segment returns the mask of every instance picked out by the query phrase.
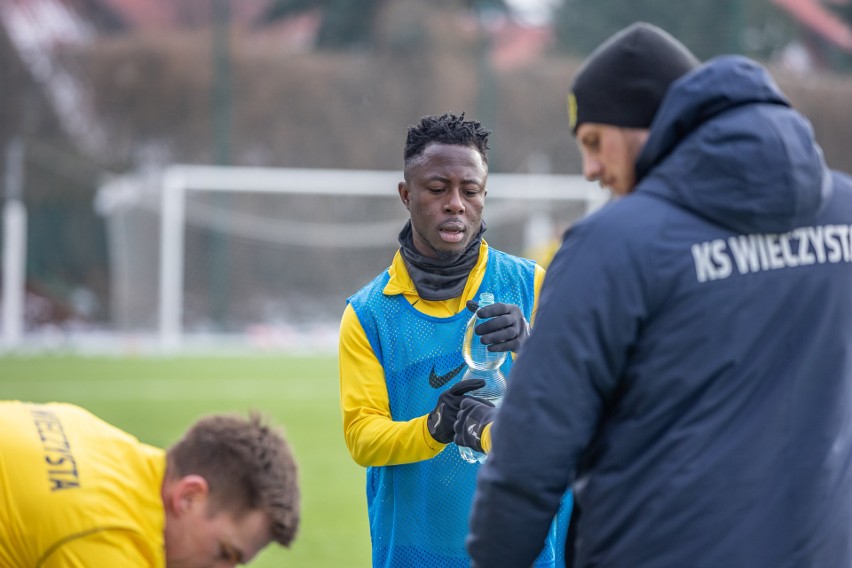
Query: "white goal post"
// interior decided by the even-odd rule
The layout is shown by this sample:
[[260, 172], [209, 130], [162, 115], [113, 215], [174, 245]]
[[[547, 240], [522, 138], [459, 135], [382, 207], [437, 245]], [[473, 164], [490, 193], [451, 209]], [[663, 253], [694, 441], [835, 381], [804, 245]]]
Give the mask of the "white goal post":
[[[215, 329], [228, 334], [297, 333], [319, 325], [323, 334], [337, 322], [346, 297], [388, 265], [397, 244], [396, 237], [408, 216], [396, 192], [402, 171], [205, 166], [175, 164], [162, 169], [125, 175], [106, 181], [98, 191], [97, 209], [106, 216], [111, 260], [112, 317], [118, 331], [155, 333], [157, 343], [165, 352], [180, 348], [185, 333], [205, 334]], [[507, 252], [535, 258], [541, 243], [553, 243], [568, 224], [604, 203], [609, 194], [580, 176], [512, 173], [490, 173], [484, 218], [489, 226], [488, 243]]]
[[[263, 193], [292, 193], [359, 196], [385, 196], [396, 187], [402, 176], [400, 171], [264, 168], [186, 165], [174, 165], [167, 168], [163, 177], [161, 223], [160, 264], [159, 336], [162, 348], [171, 349], [180, 346], [183, 297], [184, 232], [186, 193], [196, 191], [231, 191]], [[526, 201], [545, 202], [568, 200], [585, 202], [587, 213], [606, 202], [608, 195], [597, 186], [578, 176], [531, 174], [491, 173], [488, 182], [489, 199], [513, 196]]]

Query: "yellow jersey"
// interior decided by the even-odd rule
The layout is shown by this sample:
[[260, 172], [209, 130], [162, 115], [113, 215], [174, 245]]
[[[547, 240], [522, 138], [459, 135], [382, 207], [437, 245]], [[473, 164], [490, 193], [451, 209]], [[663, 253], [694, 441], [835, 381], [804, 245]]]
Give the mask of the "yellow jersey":
[[165, 519], [161, 495], [161, 486], [165, 471], [165, 452], [144, 443], [77, 406], [61, 403], [39, 404], [0, 400], [0, 565], [4, 568], [108, 568], [165, 567], [163, 534]]
[[[389, 399], [382, 368], [351, 305], [347, 305], [341, 320], [339, 351], [340, 402], [345, 440], [351, 455], [356, 462], [364, 467], [402, 464], [431, 459], [447, 446], [434, 440], [428, 432], [425, 415], [406, 422], [394, 421], [391, 416]], [[390, 278], [384, 290], [384, 294], [402, 294], [417, 310], [435, 317], [449, 317], [466, 309], [466, 300], [472, 300], [483, 279], [489, 248], [484, 238], [480, 246], [479, 260], [471, 272], [463, 292], [459, 297], [441, 301], [428, 301], [420, 298], [399, 251], [395, 255], [389, 270]], [[536, 264], [534, 276], [535, 299], [533, 313], [537, 308], [539, 294], [546, 270]], [[482, 435], [482, 446], [488, 453], [491, 444], [489, 424]]]

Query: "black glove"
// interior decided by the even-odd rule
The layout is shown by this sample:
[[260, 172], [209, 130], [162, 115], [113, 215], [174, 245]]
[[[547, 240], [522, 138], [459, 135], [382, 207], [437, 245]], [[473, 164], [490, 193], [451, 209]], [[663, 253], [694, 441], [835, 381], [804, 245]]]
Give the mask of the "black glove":
[[497, 352], [513, 351], [517, 353], [530, 334], [529, 327], [519, 307], [513, 304], [496, 303], [480, 308], [476, 302], [471, 300], [466, 303], [467, 308], [481, 318], [492, 318], [487, 321], [477, 325], [474, 329], [475, 333], [480, 336], [481, 342], [487, 346], [488, 351]]
[[483, 452], [481, 437], [484, 428], [494, 420], [497, 410], [491, 402], [471, 397], [465, 397], [461, 402], [460, 408], [454, 427], [455, 434], [454, 439], [457, 445], [469, 447], [478, 452]]
[[485, 386], [485, 379], [466, 379], [460, 381], [442, 393], [439, 397], [436, 406], [427, 417], [427, 427], [432, 437], [437, 441], [444, 444], [452, 442], [454, 434], [454, 424], [462, 401], [467, 393]]

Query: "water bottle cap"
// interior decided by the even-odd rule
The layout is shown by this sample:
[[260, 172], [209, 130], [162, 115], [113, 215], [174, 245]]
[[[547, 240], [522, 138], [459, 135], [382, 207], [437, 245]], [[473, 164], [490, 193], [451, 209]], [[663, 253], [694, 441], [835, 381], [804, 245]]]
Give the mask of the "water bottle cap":
[[494, 296], [492, 293], [484, 292], [480, 294], [479, 303], [480, 308], [485, 305], [489, 305], [494, 303]]

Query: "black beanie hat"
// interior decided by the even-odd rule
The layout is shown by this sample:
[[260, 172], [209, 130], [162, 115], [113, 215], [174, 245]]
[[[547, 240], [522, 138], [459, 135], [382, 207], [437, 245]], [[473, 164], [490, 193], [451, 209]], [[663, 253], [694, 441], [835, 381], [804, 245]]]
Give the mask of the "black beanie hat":
[[645, 23], [635, 23], [612, 36], [591, 53], [576, 75], [568, 99], [570, 126], [575, 135], [579, 125], [585, 122], [593, 122], [621, 127], [646, 128], [650, 126], [668, 88], [673, 82], [699, 65], [699, 60], [680, 42], [658, 27]]

